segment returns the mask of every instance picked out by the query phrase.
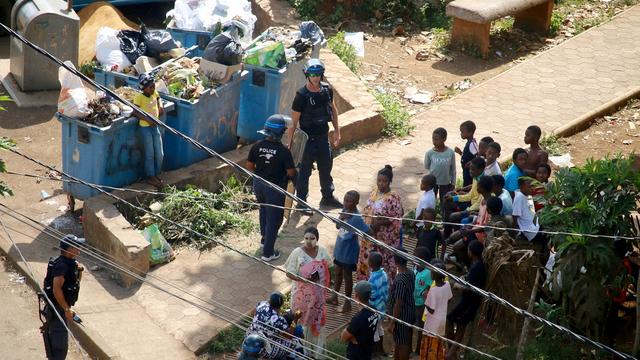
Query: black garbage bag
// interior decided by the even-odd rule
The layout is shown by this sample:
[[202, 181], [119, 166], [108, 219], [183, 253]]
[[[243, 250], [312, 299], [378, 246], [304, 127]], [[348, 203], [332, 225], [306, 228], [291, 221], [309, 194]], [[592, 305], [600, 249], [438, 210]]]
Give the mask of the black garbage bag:
[[132, 30], [122, 30], [118, 33], [118, 37], [120, 41], [120, 48], [121, 50], [132, 64], [135, 64], [137, 59], [141, 56], [145, 55], [146, 51], [146, 46], [143, 39], [141, 32]]
[[146, 55], [150, 57], [159, 57], [161, 53], [165, 53], [171, 50], [179, 47], [175, 40], [174, 40], [169, 32], [165, 30], [150, 30], [143, 24], [141, 24], [141, 32], [144, 44], [146, 45]]
[[244, 52], [240, 43], [231, 38], [227, 33], [223, 33], [214, 37], [208, 44], [203, 54], [202, 58], [206, 60], [229, 66], [240, 64], [242, 60], [243, 52]]
[[302, 38], [308, 39], [312, 39], [314, 44], [323, 41], [325, 38], [324, 34], [322, 30], [315, 22], [311, 21], [305, 21], [300, 23], [299, 28], [300, 33]]

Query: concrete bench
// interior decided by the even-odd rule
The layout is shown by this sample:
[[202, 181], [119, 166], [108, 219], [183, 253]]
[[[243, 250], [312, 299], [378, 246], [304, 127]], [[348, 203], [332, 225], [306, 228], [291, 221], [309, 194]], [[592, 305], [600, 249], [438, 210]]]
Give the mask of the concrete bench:
[[549, 29], [553, 7], [553, 0], [454, 0], [446, 6], [446, 15], [453, 17], [453, 26], [451, 34], [451, 44], [474, 44], [478, 47], [482, 56], [486, 58], [489, 53], [489, 42], [490, 26], [492, 21], [507, 16], [515, 16], [514, 26], [527, 31], [546, 33]]

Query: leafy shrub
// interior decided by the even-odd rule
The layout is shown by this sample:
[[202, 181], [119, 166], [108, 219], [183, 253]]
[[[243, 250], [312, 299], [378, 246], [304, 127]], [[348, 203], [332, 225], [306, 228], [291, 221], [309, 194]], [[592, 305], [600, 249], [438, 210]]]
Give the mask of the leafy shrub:
[[410, 118], [411, 116], [404, 107], [398, 97], [392, 94], [374, 91], [373, 94], [377, 101], [382, 105], [383, 109], [382, 116], [385, 121], [385, 125], [382, 131], [384, 136], [393, 137], [403, 137], [409, 135], [416, 127], [410, 123]]
[[553, 11], [550, 24], [549, 33], [551, 37], [555, 37], [560, 29], [565, 19], [565, 14], [559, 11]]
[[[6, 137], [0, 137], [0, 149], [6, 150], [15, 146], [16, 145], [14, 141]], [[4, 181], [0, 180], [0, 196], [4, 197], [14, 195], [11, 189]], [[6, 172], [6, 164], [3, 159], [0, 158], [0, 173]], [[0, 108], [1, 111], [5, 109]]]
[[561, 155], [567, 152], [567, 143], [564, 139], [553, 134], [549, 134], [542, 137], [540, 141], [540, 146], [548, 152], [552, 156], [556, 156]]
[[443, 49], [449, 46], [450, 44], [450, 32], [444, 28], [434, 28], [432, 31], [433, 35], [433, 39], [432, 44], [436, 49]]
[[[544, 207], [539, 214], [541, 224], [548, 230], [584, 234], [601, 234], [623, 236], [633, 236], [633, 226], [629, 218], [629, 213], [637, 208], [636, 202], [640, 199], [640, 178], [633, 168], [633, 156], [626, 158], [619, 155], [612, 159], [607, 158], [600, 160], [589, 159], [583, 167], [560, 169], [545, 196]], [[610, 300], [605, 290], [612, 285], [621, 268], [621, 260], [614, 252], [614, 241], [610, 238], [558, 234], [551, 237], [557, 251], [552, 277], [554, 298], [563, 300], [564, 309], [573, 326], [579, 329], [588, 336], [597, 337], [602, 335], [610, 304]]]
[[332, 51], [335, 54], [342, 60], [353, 73], [357, 74], [360, 66], [360, 60], [356, 54], [356, 51], [354, 47], [345, 41], [345, 32], [338, 32], [337, 34], [328, 39], [328, 46]]
[[209, 354], [215, 355], [216, 354], [221, 354], [238, 351], [241, 349], [242, 343], [244, 339], [245, 331], [235, 326], [231, 326], [220, 331], [216, 336], [210, 345], [208, 350]]
[[297, 11], [300, 16], [303, 20], [314, 20], [318, 15], [318, 11], [317, 11], [320, 0], [287, 0]]

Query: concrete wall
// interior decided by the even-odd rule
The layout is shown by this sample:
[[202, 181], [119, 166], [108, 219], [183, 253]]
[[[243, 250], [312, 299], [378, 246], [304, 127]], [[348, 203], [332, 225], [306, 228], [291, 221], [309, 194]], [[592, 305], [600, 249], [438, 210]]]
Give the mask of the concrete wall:
[[[115, 206], [109, 202], [104, 201], [97, 197], [85, 201], [83, 205], [84, 224], [84, 233], [89, 242], [94, 246], [113, 257], [116, 263], [122, 264], [134, 272], [143, 276], [149, 271], [149, 257], [150, 245], [142, 235], [136, 230], [131, 225], [121, 214]], [[118, 282], [125, 287], [129, 287], [138, 283], [135, 279], [120, 272], [115, 272]]]

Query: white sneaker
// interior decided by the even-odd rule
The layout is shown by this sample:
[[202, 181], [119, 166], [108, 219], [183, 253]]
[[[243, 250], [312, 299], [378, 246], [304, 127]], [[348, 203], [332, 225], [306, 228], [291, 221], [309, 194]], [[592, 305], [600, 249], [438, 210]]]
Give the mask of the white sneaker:
[[271, 256], [267, 257], [263, 255], [262, 257], [261, 255], [261, 260], [268, 262], [270, 262], [279, 259], [280, 257], [281, 256], [279, 251], [278, 250], [274, 250], [274, 252]]

